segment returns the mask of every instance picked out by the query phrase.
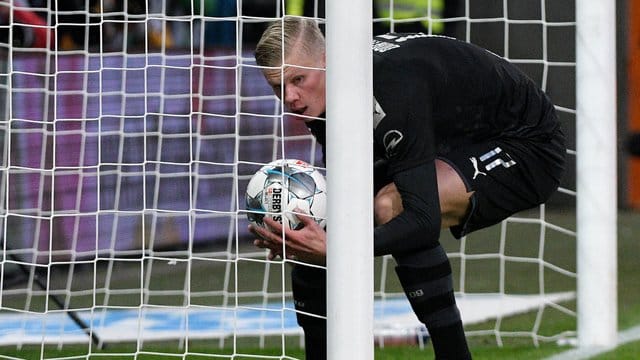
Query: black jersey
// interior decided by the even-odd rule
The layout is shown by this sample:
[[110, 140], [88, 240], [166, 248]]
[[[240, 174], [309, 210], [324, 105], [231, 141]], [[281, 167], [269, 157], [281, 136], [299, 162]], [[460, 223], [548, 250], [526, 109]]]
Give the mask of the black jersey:
[[548, 138], [558, 126], [558, 122], [548, 114], [554, 112], [552, 103], [533, 81], [517, 68], [500, 57], [475, 45], [450, 38], [420, 34], [387, 34], [375, 37], [373, 44], [374, 94], [375, 99], [374, 118], [376, 154], [391, 159], [392, 171], [398, 171], [426, 161], [431, 161], [441, 149], [470, 142], [485, 141], [497, 138]]
[[[447, 154], [453, 159], [450, 163], [456, 167], [474, 195], [472, 208], [464, 226], [456, 232], [456, 236], [493, 224], [512, 213], [540, 204], [557, 185], [559, 171], [554, 171], [549, 185], [532, 178], [532, 174], [544, 174], [549, 167], [560, 170], [563, 147], [554, 145], [552, 151], [538, 147], [558, 138], [559, 126], [551, 101], [535, 83], [516, 67], [493, 53], [474, 45], [450, 38], [420, 34], [387, 34], [373, 38], [373, 79], [374, 105], [372, 117], [374, 136], [374, 154], [376, 159], [384, 159], [384, 165], [374, 170], [376, 182], [387, 183], [393, 181], [401, 195], [404, 211], [386, 224], [376, 227], [374, 234], [374, 250], [376, 255], [408, 252], [436, 244], [440, 234], [440, 213], [435, 162], [436, 157], [446, 158]], [[494, 167], [505, 168], [514, 164], [508, 173], [492, 171], [489, 184], [474, 188], [469, 179], [476, 179], [476, 172], [488, 175], [476, 167], [481, 156], [474, 163], [471, 157], [483, 155], [465, 152], [492, 146], [486, 154], [498, 154], [507, 147], [522, 156], [516, 160], [489, 157]], [[324, 121], [309, 122], [309, 129], [324, 146]], [[480, 195], [486, 195], [491, 200], [479, 201]], [[524, 156], [529, 150], [535, 150], [530, 158]], [[494, 188], [502, 194], [497, 196]], [[530, 188], [536, 191], [522, 191]]]

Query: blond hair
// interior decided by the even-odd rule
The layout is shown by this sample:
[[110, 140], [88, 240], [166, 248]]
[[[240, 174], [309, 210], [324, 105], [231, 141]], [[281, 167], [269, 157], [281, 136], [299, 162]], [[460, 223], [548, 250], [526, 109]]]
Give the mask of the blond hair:
[[[325, 46], [324, 37], [320, 29], [314, 20], [296, 17], [284, 17], [282, 21], [277, 21], [269, 25], [262, 35], [256, 47], [255, 54], [256, 63], [260, 66], [277, 67], [283, 64], [282, 56], [283, 52], [282, 46], [284, 45], [285, 60], [291, 54], [294, 49], [298, 47], [308, 55], [312, 56], [323, 54], [325, 50]], [[284, 40], [283, 37], [283, 27], [284, 29]]]

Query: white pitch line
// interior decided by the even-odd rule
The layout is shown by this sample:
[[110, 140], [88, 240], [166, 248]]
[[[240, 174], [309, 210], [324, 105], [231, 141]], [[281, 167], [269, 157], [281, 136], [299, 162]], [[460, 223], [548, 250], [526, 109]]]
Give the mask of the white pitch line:
[[[182, 307], [170, 308], [153, 307], [88, 311], [80, 311], [76, 313], [86, 324], [94, 324], [93, 332], [103, 341], [110, 342], [140, 339], [156, 340], [185, 337], [194, 338], [222, 338], [233, 335], [240, 336], [256, 336], [271, 333], [303, 334], [296, 321], [293, 302], [284, 305], [280, 304], [259, 305], [225, 309], [198, 307], [186, 308]], [[43, 313], [10, 313], [0, 314], [0, 345], [23, 344], [88, 342], [86, 334], [62, 311]], [[575, 298], [574, 292], [538, 295], [470, 294], [457, 296], [457, 303], [465, 324], [479, 323], [495, 318], [502, 318], [526, 312], [549, 303], [557, 303]], [[400, 296], [377, 301], [375, 305], [375, 336], [411, 336], [423, 334], [423, 329], [406, 298]]]
[[577, 348], [546, 358], [546, 360], [579, 360], [588, 359], [612, 350], [627, 343], [640, 340], [640, 325], [620, 332], [619, 331], [617, 345], [610, 347], [599, 347]]

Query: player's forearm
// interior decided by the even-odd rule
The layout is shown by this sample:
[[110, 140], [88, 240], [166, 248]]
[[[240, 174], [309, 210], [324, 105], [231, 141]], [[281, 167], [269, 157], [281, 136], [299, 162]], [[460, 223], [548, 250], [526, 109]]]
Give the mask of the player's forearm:
[[429, 163], [394, 175], [394, 182], [401, 195], [404, 211], [390, 221], [377, 227], [374, 231], [374, 252], [376, 256], [391, 254], [401, 254], [414, 251], [418, 249], [430, 248], [438, 243], [440, 233], [441, 217], [436, 183], [435, 166]]
[[410, 211], [405, 210], [404, 212], [386, 224], [376, 227], [374, 231], [374, 255], [379, 256], [391, 254], [402, 254], [433, 246], [438, 240], [440, 232], [439, 219], [428, 219], [418, 216]]

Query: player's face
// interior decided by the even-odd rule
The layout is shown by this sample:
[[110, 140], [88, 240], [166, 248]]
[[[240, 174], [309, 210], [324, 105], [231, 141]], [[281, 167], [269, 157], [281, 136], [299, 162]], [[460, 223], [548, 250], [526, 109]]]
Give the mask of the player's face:
[[[314, 57], [300, 51], [295, 51], [285, 59], [285, 66], [283, 70], [275, 69], [264, 70], [264, 74], [267, 81], [271, 86], [274, 92], [279, 98], [283, 97], [284, 104], [287, 110], [296, 114], [313, 117], [317, 117], [325, 112], [325, 65], [324, 54]], [[310, 121], [314, 119], [302, 118], [306, 121]]]

